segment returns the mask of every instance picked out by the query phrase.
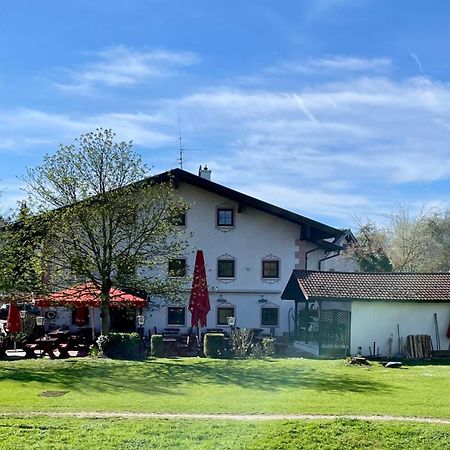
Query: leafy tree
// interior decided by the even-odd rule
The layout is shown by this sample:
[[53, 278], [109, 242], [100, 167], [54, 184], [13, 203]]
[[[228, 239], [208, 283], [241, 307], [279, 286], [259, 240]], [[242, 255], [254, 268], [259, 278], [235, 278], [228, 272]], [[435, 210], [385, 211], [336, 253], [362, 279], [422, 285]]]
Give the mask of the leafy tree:
[[9, 218], [2, 220], [1, 230], [0, 251], [0, 292], [9, 299], [24, 300], [29, 299], [31, 293], [39, 293], [43, 291], [42, 276], [42, 268], [40, 262], [39, 242], [41, 238], [40, 230], [37, 224], [25, 202], [20, 204], [18, 213]]
[[359, 222], [358, 229], [356, 235], [357, 243], [350, 245], [345, 252], [346, 256], [357, 261], [361, 271], [366, 272], [390, 272], [394, 270], [387, 254], [388, 240], [385, 230], [378, 228], [373, 222], [369, 221], [365, 223]]
[[46, 244], [42, 253], [48, 267], [48, 284], [53, 289], [60, 289], [78, 283], [91, 282], [101, 293], [102, 334], [108, 333], [110, 326], [110, 291], [113, 286], [143, 291], [163, 299], [178, 300], [181, 296], [181, 287], [183, 280], [167, 278], [165, 269], [168, 260], [179, 255], [187, 245], [173, 219], [186, 211], [187, 206], [177, 194], [170, 180], [156, 183], [146, 177], [149, 172], [138, 154], [134, 152], [131, 142], [114, 142], [114, 134], [111, 130], [98, 129], [94, 132], [81, 135], [74, 145], [61, 145], [55, 155], [46, 155], [41, 166], [28, 170], [26, 180], [29, 197], [46, 227]]

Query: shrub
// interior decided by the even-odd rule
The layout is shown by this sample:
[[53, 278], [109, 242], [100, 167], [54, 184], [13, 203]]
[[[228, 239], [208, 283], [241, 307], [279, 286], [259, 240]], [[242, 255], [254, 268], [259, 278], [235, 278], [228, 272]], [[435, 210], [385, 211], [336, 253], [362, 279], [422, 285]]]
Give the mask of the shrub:
[[225, 353], [225, 339], [223, 333], [206, 333], [204, 340], [204, 353], [206, 357], [215, 358], [220, 358], [224, 357]]
[[140, 357], [139, 350], [139, 335], [136, 333], [109, 333], [106, 335], [102, 335], [98, 338], [97, 343], [100, 349], [100, 353], [110, 358], [125, 359], [136, 359]]
[[155, 334], [151, 336], [151, 356], [159, 358], [164, 356], [163, 340], [163, 336]]
[[247, 358], [250, 354], [252, 346], [252, 342], [254, 334], [253, 330], [249, 329], [235, 329], [231, 331], [230, 338], [231, 349], [233, 352], [235, 357], [240, 358]]
[[275, 355], [276, 351], [276, 339], [273, 337], [264, 337], [262, 340], [262, 346], [263, 352], [265, 357], [271, 357]]
[[272, 337], [264, 337], [261, 342], [256, 343], [251, 345], [250, 353], [249, 357], [257, 359], [261, 359], [274, 356], [276, 351], [276, 339]]

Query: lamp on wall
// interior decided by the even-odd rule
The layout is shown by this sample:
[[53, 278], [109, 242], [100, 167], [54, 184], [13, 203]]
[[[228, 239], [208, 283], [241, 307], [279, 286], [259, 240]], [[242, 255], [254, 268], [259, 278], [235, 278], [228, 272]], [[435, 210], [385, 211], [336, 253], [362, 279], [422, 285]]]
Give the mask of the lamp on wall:
[[25, 302], [22, 306], [24, 307], [20, 310], [20, 317], [23, 321], [26, 317], [26, 309]]
[[143, 315], [137, 315], [136, 317], [138, 326], [141, 327], [143, 327], [145, 323], [145, 316]]
[[265, 297], [264, 299], [264, 295], [261, 295], [260, 299], [257, 301], [260, 303], [267, 303], [268, 301]]
[[36, 325], [42, 327], [40, 326], [44, 326], [45, 318], [42, 316], [37, 316], [36, 319]]

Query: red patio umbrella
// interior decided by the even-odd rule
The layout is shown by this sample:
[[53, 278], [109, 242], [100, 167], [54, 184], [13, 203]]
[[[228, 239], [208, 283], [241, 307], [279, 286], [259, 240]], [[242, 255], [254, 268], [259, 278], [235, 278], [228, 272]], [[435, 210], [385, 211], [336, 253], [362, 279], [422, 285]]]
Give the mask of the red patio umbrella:
[[189, 309], [192, 315], [191, 324], [193, 326], [203, 327], [207, 325], [207, 315], [210, 310], [210, 306], [205, 267], [203, 251], [201, 250], [197, 250], [195, 263], [193, 280], [192, 285], [189, 302]]
[[[85, 306], [99, 307], [101, 295], [100, 289], [96, 288], [93, 283], [86, 283], [54, 293], [44, 298], [36, 300], [36, 306], [40, 307], [57, 306], [64, 306], [87, 307]], [[142, 298], [125, 292], [116, 288], [112, 288], [110, 291], [110, 302], [111, 306], [128, 306], [143, 307], [147, 306], [147, 300]]]
[[21, 330], [21, 321], [20, 312], [15, 302], [11, 302], [9, 308], [6, 327], [7, 327], [8, 332], [11, 334], [15, 334], [20, 332]]

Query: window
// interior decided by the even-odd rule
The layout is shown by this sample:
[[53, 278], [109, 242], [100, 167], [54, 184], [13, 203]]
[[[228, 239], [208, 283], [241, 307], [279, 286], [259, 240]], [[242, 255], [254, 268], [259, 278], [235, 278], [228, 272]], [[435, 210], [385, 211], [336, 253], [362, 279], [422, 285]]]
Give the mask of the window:
[[278, 307], [265, 307], [261, 308], [261, 325], [264, 326], [278, 326], [278, 319], [279, 311]]
[[169, 260], [168, 271], [169, 277], [182, 277], [186, 276], [186, 259], [184, 258], [176, 258]]
[[263, 260], [262, 263], [262, 278], [279, 278], [279, 260]]
[[227, 318], [230, 317], [235, 317], [235, 308], [233, 307], [218, 307], [217, 310], [217, 325], [228, 325], [228, 321]]
[[167, 320], [168, 325], [185, 325], [185, 307], [168, 307], [167, 313], [168, 321]]
[[186, 212], [180, 212], [180, 213], [174, 216], [171, 221], [173, 225], [182, 226], [186, 226]]
[[235, 278], [235, 260], [233, 259], [219, 259], [217, 263], [217, 277], [220, 278]]
[[220, 227], [233, 227], [234, 225], [234, 210], [231, 208], [221, 208], [217, 209], [217, 226]]

